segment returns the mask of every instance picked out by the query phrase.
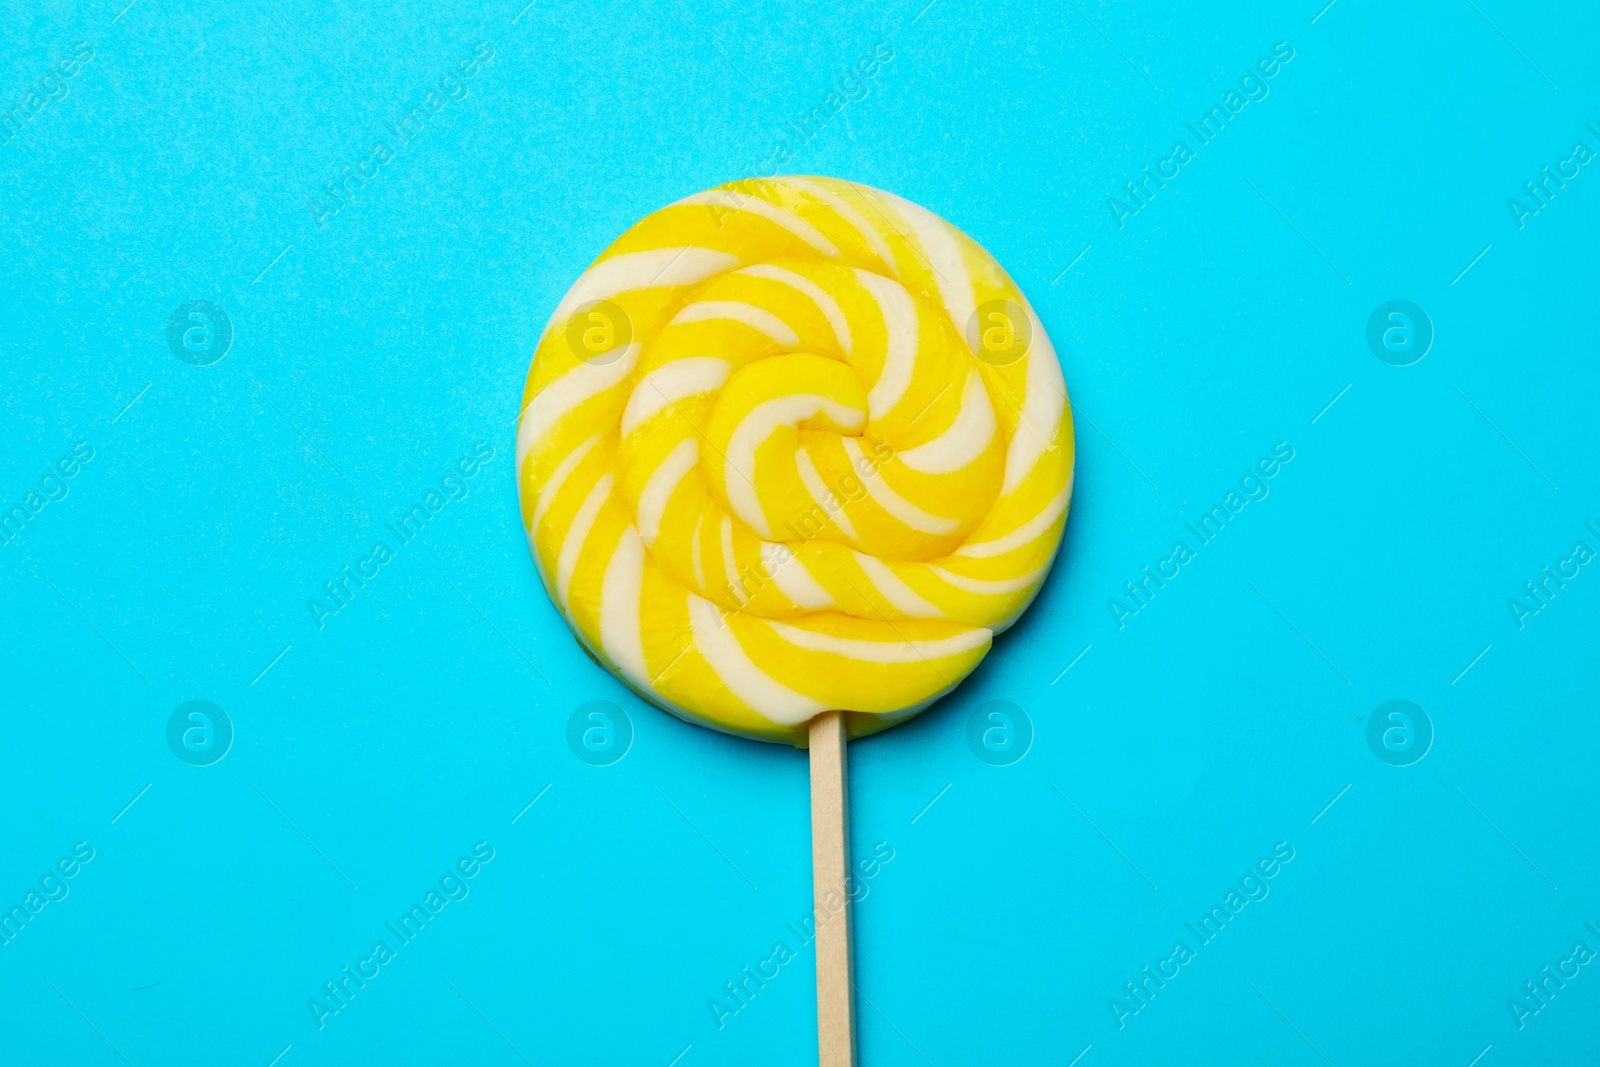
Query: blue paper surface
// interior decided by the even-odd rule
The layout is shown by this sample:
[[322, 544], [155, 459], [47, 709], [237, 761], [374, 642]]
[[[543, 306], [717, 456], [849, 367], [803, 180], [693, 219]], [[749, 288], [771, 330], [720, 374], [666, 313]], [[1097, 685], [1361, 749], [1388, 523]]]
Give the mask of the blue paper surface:
[[1028, 294], [1060, 351], [1078, 425], [1078, 479], [1062, 552], [1043, 594], [969, 681], [919, 719], [850, 749], [861, 1057], [864, 1064], [1509, 1064], [1600, 1060], [1600, 794], [1595, 775], [1600, 516], [1596, 269], [1600, 128], [1593, 6], [1561, 3], [1101, 4], [582, 2], [367, 5], [45, 0], [0, 15], [0, 504], [9, 517], [0, 552], [0, 906], [0, 1062], [96, 1064], [574, 1063], [799, 1065], [815, 1061], [813, 959], [800, 928], [812, 905], [805, 754], [694, 729], [643, 704], [581, 654], [542, 591], [519, 524], [511, 458], [521, 384], [545, 317], [587, 263], [638, 216], [720, 181], [776, 171], [845, 176], [921, 202], [985, 244]]

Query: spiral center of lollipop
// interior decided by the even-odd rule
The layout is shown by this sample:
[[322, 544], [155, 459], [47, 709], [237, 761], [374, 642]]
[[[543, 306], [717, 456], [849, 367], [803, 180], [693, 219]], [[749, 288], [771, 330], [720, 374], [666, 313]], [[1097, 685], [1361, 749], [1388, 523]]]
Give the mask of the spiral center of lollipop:
[[634, 390], [623, 420], [624, 451], [632, 428], [658, 412], [667, 386], [674, 418], [640, 436], [658, 447], [690, 440], [712, 501], [765, 541], [796, 545], [821, 539], [885, 560], [930, 560], [953, 549], [993, 504], [1005, 446], [979, 363], [937, 309], [896, 281], [865, 270], [832, 265], [756, 264], [712, 278], [693, 288], [645, 349], [640, 361], [648, 370]]
[[811, 450], [822, 451], [846, 435], [857, 436], [867, 420], [866, 393], [849, 368], [829, 358], [802, 352], [771, 357], [746, 365], [733, 374], [717, 398], [706, 432], [706, 441], [713, 446], [712, 454], [701, 453], [701, 464], [720, 502], [764, 538], [774, 539], [777, 530], [800, 533], [805, 514], [819, 506], [806, 485], [821, 482]]

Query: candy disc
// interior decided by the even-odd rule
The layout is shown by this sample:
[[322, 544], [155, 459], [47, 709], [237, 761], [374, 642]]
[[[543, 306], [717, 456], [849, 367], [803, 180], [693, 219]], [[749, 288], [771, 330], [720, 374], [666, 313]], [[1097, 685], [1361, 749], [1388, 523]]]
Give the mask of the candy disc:
[[1055, 350], [1024, 295], [983, 247], [929, 211], [883, 191], [824, 177], [738, 181], [687, 198], [639, 220], [599, 257], [561, 299], [539, 342], [525, 387], [516, 451], [522, 517], [546, 591], [588, 653], [643, 697], [692, 722], [756, 739], [804, 744], [806, 722], [821, 711], [842, 710], [854, 737], [907, 719], [956, 686], [1033, 600], [1053, 561], [1069, 509], [1074, 455], [1071, 415]]

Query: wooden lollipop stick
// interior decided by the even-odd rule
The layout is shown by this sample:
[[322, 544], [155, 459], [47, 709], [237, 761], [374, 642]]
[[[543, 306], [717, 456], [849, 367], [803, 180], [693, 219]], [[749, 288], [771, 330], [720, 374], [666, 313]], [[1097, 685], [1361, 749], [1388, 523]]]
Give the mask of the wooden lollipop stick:
[[846, 735], [841, 712], [825, 712], [809, 722], [809, 733], [814, 882], [819, 1054], [819, 1067], [851, 1067], [855, 1066], [850, 899], [846, 883], [850, 869], [849, 846]]

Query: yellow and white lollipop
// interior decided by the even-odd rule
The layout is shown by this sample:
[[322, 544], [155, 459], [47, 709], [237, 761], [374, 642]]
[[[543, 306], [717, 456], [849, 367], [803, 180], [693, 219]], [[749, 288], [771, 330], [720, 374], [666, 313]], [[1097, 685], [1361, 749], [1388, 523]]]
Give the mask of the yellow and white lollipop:
[[554, 311], [537, 348], [526, 384], [516, 452], [523, 521], [546, 589], [584, 648], [639, 695], [689, 721], [743, 736], [813, 748], [814, 788], [819, 735], [842, 750], [843, 738], [876, 732], [916, 714], [965, 678], [1036, 595], [1054, 559], [1067, 515], [1075, 459], [1071, 417], [1056, 352], [1022, 292], [984, 248], [936, 215], [889, 193], [830, 178], [784, 177], [730, 183], [655, 211], [626, 231], [579, 277]]

